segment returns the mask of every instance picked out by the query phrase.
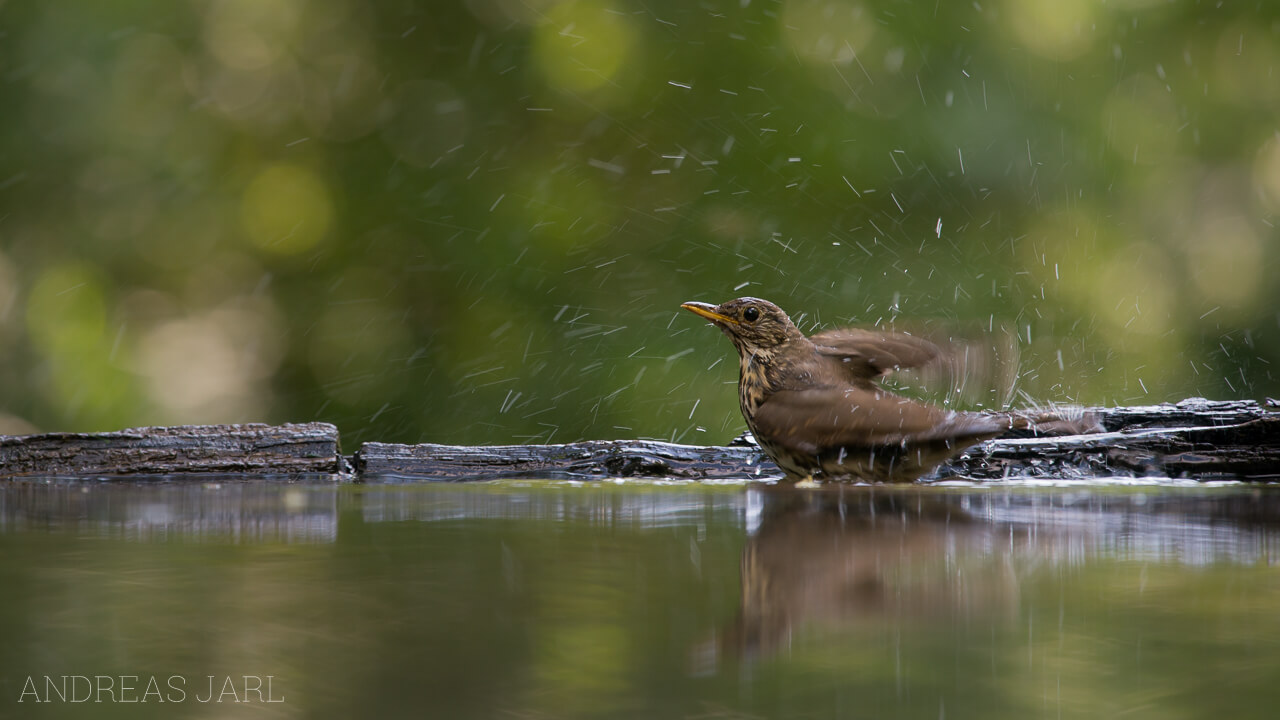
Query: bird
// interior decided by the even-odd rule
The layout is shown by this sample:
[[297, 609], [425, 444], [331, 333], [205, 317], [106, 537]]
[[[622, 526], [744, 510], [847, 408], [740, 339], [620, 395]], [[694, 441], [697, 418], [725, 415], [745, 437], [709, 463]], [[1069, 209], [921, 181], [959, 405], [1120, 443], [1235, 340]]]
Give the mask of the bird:
[[733, 342], [739, 357], [739, 404], [749, 431], [762, 449], [791, 480], [804, 487], [831, 480], [890, 482], [912, 482], [972, 446], [1016, 428], [1043, 434], [1078, 434], [1102, 429], [1095, 416], [1078, 410], [1034, 412], [969, 412], [948, 409], [895, 394], [875, 382], [890, 371], [923, 367], [944, 354], [934, 342], [906, 333], [843, 327], [805, 336], [779, 306], [757, 297], [741, 297], [718, 305], [687, 301], [681, 307], [709, 321]]

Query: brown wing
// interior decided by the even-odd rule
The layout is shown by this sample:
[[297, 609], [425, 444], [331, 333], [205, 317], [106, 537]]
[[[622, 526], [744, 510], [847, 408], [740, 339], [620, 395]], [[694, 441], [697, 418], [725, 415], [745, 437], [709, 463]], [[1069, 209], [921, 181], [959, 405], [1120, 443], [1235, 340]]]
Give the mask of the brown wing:
[[808, 390], [786, 390], [775, 392], [762, 402], [753, 416], [754, 432], [774, 445], [799, 453], [813, 453], [839, 447], [853, 448], [948, 439], [977, 439], [998, 434], [1009, 427], [1009, 420], [985, 415], [948, 411], [878, 390], [820, 388]]
[[941, 349], [930, 341], [902, 333], [876, 331], [853, 328], [827, 330], [810, 337], [819, 354], [838, 360], [853, 380], [870, 380], [893, 370], [920, 367], [941, 356]]

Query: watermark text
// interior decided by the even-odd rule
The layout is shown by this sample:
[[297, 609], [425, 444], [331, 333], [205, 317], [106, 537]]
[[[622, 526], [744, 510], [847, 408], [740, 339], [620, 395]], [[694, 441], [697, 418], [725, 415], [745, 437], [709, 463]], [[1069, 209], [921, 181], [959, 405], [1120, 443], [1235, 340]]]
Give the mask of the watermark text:
[[210, 703], [283, 703], [285, 698], [274, 684], [275, 677], [271, 675], [203, 676], [167, 675], [41, 675], [26, 677], [17, 703], [181, 703], [187, 702]]

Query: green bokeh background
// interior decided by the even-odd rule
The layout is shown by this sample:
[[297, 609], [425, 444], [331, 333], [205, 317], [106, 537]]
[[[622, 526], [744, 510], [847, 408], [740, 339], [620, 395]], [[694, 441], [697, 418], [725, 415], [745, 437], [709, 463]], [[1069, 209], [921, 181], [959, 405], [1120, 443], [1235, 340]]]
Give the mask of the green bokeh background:
[[1280, 7], [1268, 3], [1059, 0], [952, 2], [488, 0], [376, 3], [286, 0], [0, 3], [0, 336], [1, 432], [110, 429], [140, 424], [331, 420], [345, 441], [530, 442], [638, 436], [720, 443], [740, 431], [728, 344], [677, 305], [755, 294], [778, 301], [804, 326], [939, 321], [1019, 337], [1018, 398], [1108, 404], [1280, 395], [1276, 215], [1280, 202]]

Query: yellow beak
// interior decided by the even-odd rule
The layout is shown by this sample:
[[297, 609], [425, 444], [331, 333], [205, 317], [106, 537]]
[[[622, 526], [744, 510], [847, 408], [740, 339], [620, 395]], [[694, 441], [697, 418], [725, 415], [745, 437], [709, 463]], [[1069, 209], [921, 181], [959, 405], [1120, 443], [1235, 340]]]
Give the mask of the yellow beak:
[[740, 323], [736, 319], [720, 313], [716, 311], [715, 306], [706, 303], [694, 302], [686, 302], [681, 305], [681, 307], [709, 320], [713, 323], [739, 325]]

